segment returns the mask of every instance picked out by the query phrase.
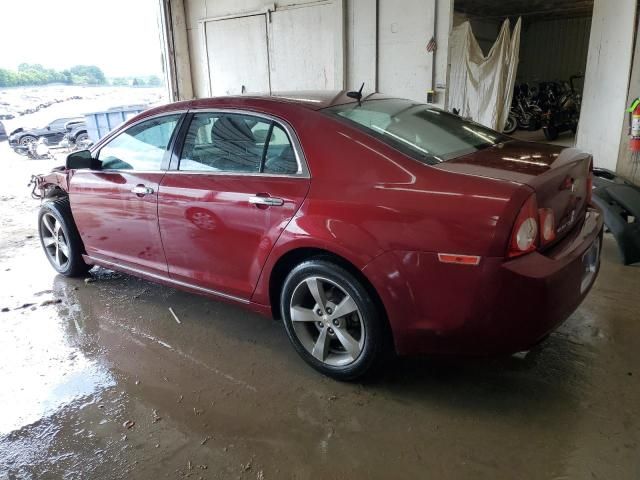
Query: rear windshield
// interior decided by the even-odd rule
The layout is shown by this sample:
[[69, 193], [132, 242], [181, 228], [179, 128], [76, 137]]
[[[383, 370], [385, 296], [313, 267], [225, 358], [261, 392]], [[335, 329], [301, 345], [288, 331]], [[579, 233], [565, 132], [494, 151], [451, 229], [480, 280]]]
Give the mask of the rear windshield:
[[401, 99], [367, 100], [360, 105], [353, 103], [331, 107], [324, 110], [330, 114], [346, 120], [393, 147], [414, 158], [428, 164], [435, 164], [490, 147], [507, 140], [509, 138], [489, 128], [464, 120], [458, 116], [426, 105]]

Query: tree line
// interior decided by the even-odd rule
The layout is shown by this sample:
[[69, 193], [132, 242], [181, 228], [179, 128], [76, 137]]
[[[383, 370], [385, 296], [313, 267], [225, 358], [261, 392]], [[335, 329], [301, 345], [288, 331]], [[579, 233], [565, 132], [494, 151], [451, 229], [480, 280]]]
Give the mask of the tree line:
[[91, 65], [78, 65], [62, 71], [46, 68], [39, 64], [31, 64], [23, 63], [18, 66], [17, 71], [6, 69], [0, 69], [0, 87], [27, 86], [42, 85], [54, 83], [60, 83], [72, 85], [102, 85], [107, 83], [106, 77], [99, 67]]

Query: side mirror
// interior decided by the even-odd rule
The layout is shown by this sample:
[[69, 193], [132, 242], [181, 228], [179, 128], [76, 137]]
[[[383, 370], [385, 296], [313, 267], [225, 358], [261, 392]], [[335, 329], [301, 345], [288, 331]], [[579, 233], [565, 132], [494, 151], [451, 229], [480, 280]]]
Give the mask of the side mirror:
[[66, 169], [83, 169], [100, 170], [102, 162], [92, 157], [90, 150], [82, 150], [80, 151], [74, 152], [68, 155], [66, 161]]
[[49, 130], [51, 130], [51, 126], [49, 125], [47, 125], [46, 129]]

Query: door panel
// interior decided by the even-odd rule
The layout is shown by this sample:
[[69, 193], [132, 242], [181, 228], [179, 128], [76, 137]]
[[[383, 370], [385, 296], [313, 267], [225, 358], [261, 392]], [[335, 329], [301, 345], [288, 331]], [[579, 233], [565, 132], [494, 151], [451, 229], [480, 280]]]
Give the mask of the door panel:
[[158, 188], [164, 173], [164, 165], [168, 164], [168, 149], [182, 114], [177, 113], [150, 118], [134, 124], [108, 141], [101, 148], [97, 155], [102, 170], [77, 170], [71, 178], [69, 194], [73, 215], [88, 255], [104, 259], [116, 261], [130, 267], [167, 275], [167, 268], [159, 232], [157, 212]]
[[243, 85], [247, 92], [260, 93], [270, 92], [266, 24], [266, 14], [253, 16], [211, 21], [205, 24], [206, 43], [209, 66], [211, 92], [212, 96], [241, 94]]
[[[251, 296], [262, 268], [274, 244], [305, 198], [309, 185], [309, 179], [300, 177], [283, 178], [255, 175], [194, 174], [182, 172], [168, 172], [161, 182], [159, 197], [159, 223], [170, 274], [172, 278], [246, 299]], [[252, 197], [268, 195], [283, 201], [282, 206], [270, 206], [250, 202]]]
[[[102, 172], [98, 171], [78, 170], [70, 181], [70, 198], [73, 214], [88, 255], [109, 260], [114, 260], [131, 267], [142, 268], [167, 275], [167, 269], [158, 229], [157, 214], [157, 193], [159, 184], [164, 172], [148, 173], [139, 173], [123, 171]], [[132, 193], [133, 188], [141, 186], [151, 188], [154, 192], [145, 195]]]

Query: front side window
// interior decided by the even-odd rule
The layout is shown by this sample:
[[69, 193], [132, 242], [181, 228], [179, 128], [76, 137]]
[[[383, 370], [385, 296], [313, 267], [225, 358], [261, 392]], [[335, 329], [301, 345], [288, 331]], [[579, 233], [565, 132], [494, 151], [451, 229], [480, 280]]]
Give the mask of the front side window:
[[102, 162], [102, 170], [122, 170], [159, 171], [162, 167], [162, 162], [171, 140], [173, 133], [181, 115], [175, 114], [144, 121], [131, 127], [116, 137], [101, 148], [98, 159]]
[[339, 105], [325, 110], [330, 114], [346, 120], [393, 147], [414, 158], [429, 164], [434, 164], [490, 147], [509, 139], [497, 132], [481, 125], [467, 121], [453, 114], [426, 105], [399, 99], [382, 99], [362, 102], [362, 105], [354, 104]]
[[248, 115], [216, 112], [214, 113], [197, 113], [193, 117], [185, 139], [179, 167], [180, 171], [204, 171], [230, 173], [253, 173], [294, 174], [298, 172], [298, 166], [291, 142], [283, 129], [272, 121]]

